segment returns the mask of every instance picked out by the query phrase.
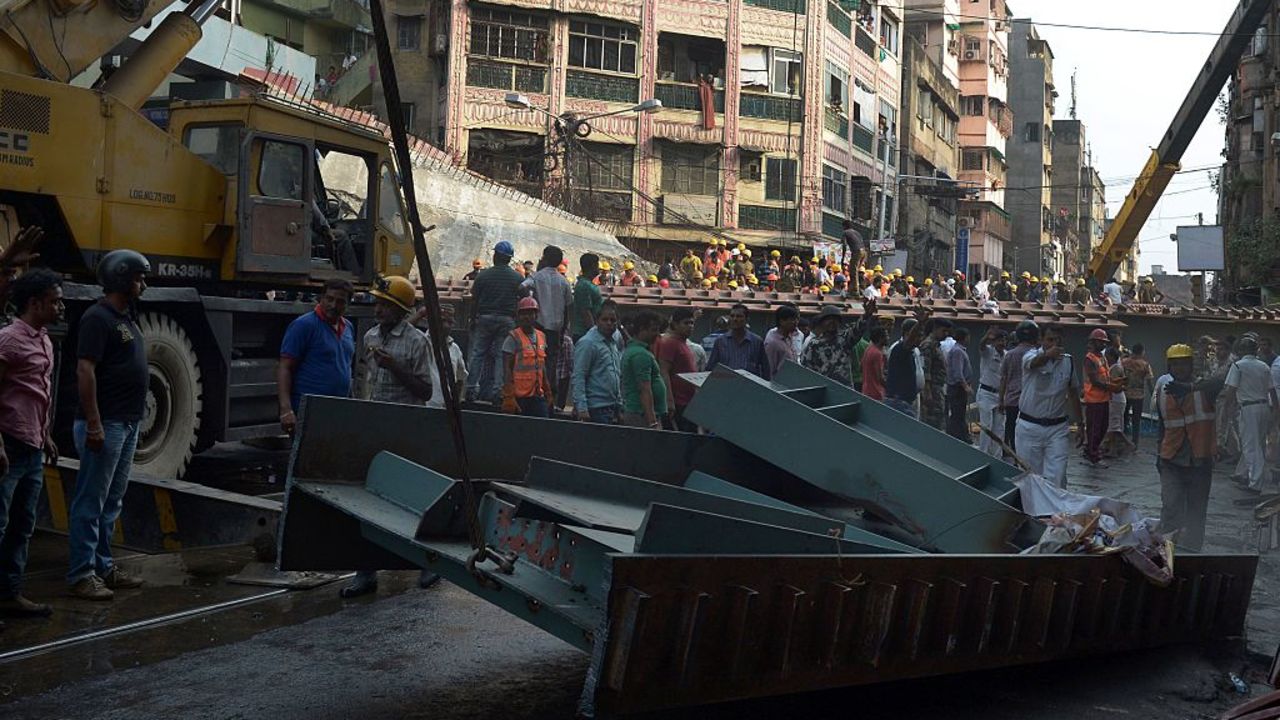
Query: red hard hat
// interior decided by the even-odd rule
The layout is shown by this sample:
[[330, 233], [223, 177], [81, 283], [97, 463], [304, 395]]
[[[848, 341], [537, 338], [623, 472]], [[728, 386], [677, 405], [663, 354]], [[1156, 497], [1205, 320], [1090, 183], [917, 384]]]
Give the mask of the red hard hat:
[[529, 310], [537, 310], [539, 306], [536, 300], [532, 297], [525, 297], [520, 299], [517, 307], [518, 311]]
[[1106, 331], [1102, 329], [1094, 329], [1091, 333], [1089, 337], [1090, 340], [1096, 340], [1105, 342], [1109, 342], [1110, 339]]

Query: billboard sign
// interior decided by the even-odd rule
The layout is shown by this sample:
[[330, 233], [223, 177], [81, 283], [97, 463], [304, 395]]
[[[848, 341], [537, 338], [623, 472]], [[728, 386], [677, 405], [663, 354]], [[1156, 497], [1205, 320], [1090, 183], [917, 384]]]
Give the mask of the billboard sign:
[[970, 229], [966, 227], [957, 228], [955, 248], [955, 269], [967, 273], [969, 261], [969, 249], [971, 233]]
[[1200, 271], [1220, 271], [1225, 269], [1225, 259], [1223, 229], [1221, 225], [1195, 225], [1193, 226], [1178, 226], [1176, 230], [1177, 264], [1179, 272]]

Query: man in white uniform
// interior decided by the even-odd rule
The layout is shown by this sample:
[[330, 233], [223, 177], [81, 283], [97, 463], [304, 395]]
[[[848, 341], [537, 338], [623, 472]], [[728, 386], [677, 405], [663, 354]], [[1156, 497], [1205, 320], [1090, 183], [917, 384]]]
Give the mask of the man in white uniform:
[[[980, 343], [980, 373], [978, 390], [976, 394], [980, 426], [990, 431], [1000, 438], [1004, 437], [1005, 414], [999, 407], [999, 389], [1001, 378], [1001, 361], [1004, 355], [1007, 338], [1007, 331], [993, 326], [987, 332]], [[980, 431], [978, 445], [980, 450], [994, 457], [1002, 457], [1003, 452], [1000, 444], [984, 431]]]
[[1276, 407], [1276, 393], [1269, 366], [1256, 357], [1257, 345], [1255, 338], [1246, 336], [1237, 341], [1234, 351], [1240, 359], [1232, 363], [1227, 373], [1224, 392], [1227, 412], [1234, 406], [1239, 406], [1239, 422], [1242, 451], [1232, 479], [1247, 486], [1250, 491], [1260, 493], [1266, 470], [1265, 443], [1272, 413]]
[[1068, 405], [1077, 418], [1082, 414], [1079, 406], [1080, 386], [1072, 356], [1064, 353], [1061, 346], [1061, 328], [1050, 325], [1042, 329], [1040, 346], [1027, 352], [1022, 358], [1023, 374], [1016, 433], [1017, 453], [1029, 464], [1032, 471], [1061, 487], [1066, 486], [1066, 469], [1070, 447]]

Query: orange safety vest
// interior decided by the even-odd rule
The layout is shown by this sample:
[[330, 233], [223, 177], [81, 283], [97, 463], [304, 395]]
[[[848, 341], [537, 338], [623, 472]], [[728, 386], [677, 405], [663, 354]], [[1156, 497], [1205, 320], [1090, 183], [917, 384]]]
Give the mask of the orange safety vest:
[[535, 328], [532, 340], [521, 328], [516, 328], [511, 331], [511, 337], [515, 339], [519, 345], [519, 349], [514, 358], [512, 383], [514, 387], [514, 396], [518, 398], [543, 397], [547, 395], [545, 372], [546, 364], [547, 342], [543, 332]]
[[1158, 456], [1164, 460], [1172, 460], [1186, 441], [1191, 444], [1192, 465], [1203, 465], [1211, 462], [1216, 452], [1216, 431], [1214, 405], [1208, 402], [1200, 391], [1192, 391], [1178, 400], [1161, 388], [1160, 397], [1164, 405], [1160, 408], [1163, 432]]
[[[1086, 403], [1106, 403], [1111, 401], [1113, 394], [1109, 386], [1094, 383], [1089, 377], [1089, 373], [1085, 372], [1085, 380], [1084, 399]], [[1096, 369], [1097, 376], [1101, 379], [1109, 379], [1109, 373], [1103, 357], [1097, 353], [1089, 352], [1086, 356], [1086, 363]]]

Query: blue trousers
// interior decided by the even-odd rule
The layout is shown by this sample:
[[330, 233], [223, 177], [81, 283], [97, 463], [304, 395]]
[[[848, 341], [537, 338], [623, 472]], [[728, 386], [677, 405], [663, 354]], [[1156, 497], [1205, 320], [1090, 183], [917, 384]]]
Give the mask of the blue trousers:
[[514, 318], [500, 315], [482, 315], [477, 318], [475, 327], [470, 339], [470, 357], [467, 390], [467, 398], [499, 402], [504, 376], [502, 345], [514, 326]]
[[10, 468], [0, 481], [0, 600], [13, 599], [21, 594], [23, 577], [28, 557], [29, 541], [36, 525], [37, 507], [43, 481], [43, 453], [41, 449], [33, 448], [6, 436], [3, 441]]
[[96, 573], [100, 577], [109, 574], [113, 566], [110, 543], [115, 523], [120, 514], [138, 438], [138, 422], [104, 421], [105, 440], [102, 448], [96, 451], [88, 449], [86, 443], [87, 426], [85, 420], [76, 420], [73, 427], [73, 437], [80, 459], [76, 490], [69, 510], [69, 571], [66, 579], [73, 584]]

